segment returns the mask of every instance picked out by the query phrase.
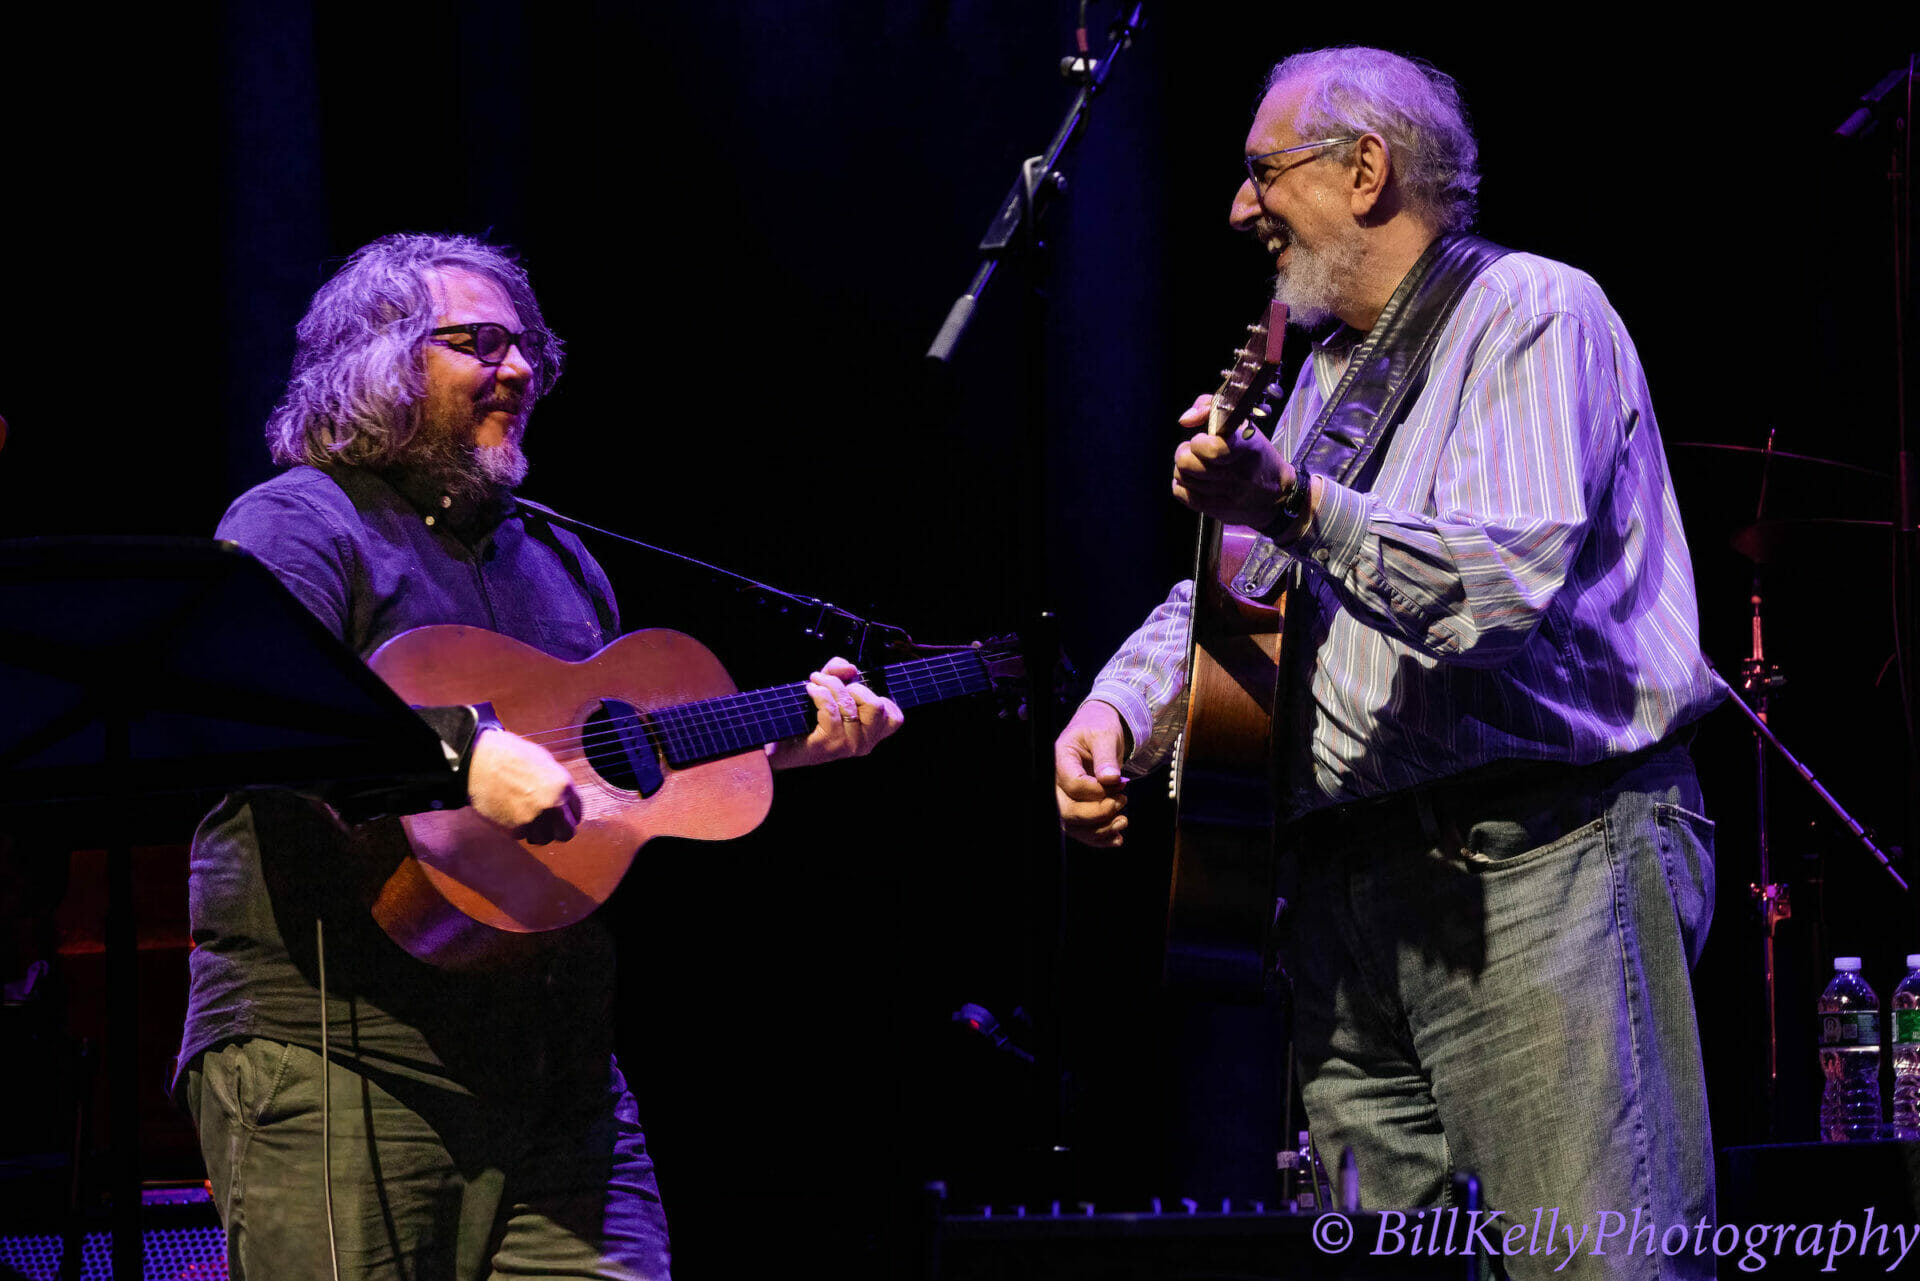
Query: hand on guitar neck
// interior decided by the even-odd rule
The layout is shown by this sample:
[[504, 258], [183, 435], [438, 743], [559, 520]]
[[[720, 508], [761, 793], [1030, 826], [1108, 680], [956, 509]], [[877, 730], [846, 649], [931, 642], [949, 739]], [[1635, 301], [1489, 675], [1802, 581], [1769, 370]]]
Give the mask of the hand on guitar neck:
[[879, 696], [861, 682], [857, 667], [837, 656], [809, 676], [806, 689], [819, 710], [814, 727], [804, 739], [784, 741], [767, 747], [771, 765], [775, 770], [804, 766], [864, 755], [903, 725], [903, 713], [893, 699]]
[[1198, 513], [1218, 518], [1226, 524], [1250, 526], [1282, 541], [1295, 530], [1273, 528], [1281, 504], [1290, 497], [1297, 479], [1294, 469], [1264, 432], [1249, 422], [1223, 437], [1208, 431], [1215, 396], [1203, 395], [1179, 418], [1180, 426], [1196, 433], [1176, 449], [1173, 488], [1174, 498]]

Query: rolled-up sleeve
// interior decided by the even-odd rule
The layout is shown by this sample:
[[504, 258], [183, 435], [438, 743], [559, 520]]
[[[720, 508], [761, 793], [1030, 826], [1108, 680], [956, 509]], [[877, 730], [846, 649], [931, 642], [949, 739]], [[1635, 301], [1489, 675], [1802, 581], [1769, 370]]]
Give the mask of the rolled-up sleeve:
[[1186, 669], [1191, 617], [1192, 580], [1181, 580], [1097, 674], [1087, 698], [1107, 703], [1117, 710], [1126, 724], [1133, 748], [1124, 768], [1128, 774], [1138, 776], [1151, 770], [1166, 757], [1186, 717]]

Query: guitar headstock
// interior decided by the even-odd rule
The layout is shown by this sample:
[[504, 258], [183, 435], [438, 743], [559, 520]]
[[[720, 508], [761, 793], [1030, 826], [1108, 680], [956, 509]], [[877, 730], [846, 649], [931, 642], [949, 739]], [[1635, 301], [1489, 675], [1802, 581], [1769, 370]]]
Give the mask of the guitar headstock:
[[[897, 652], [910, 652], [924, 658], [943, 659], [963, 666], [970, 674], [966, 682], [969, 692], [990, 693], [1002, 703], [1002, 716], [1014, 712], [1023, 719], [1029, 691], [1023, 641], [1018, 635], [1007, 635], [962, 646], [947, 646], [910, 643], [895, 646]], [[1063, 705], [1072, 691], [1076, 674], [1063, 649], [1057, 657], [1052, 673], [1052, 694], [1056, 705]]]
[[1022, 641], [1016, 634], [975, 643], [972, 647], [980, 659], [995, 694], [1017, 693], [1024, 689], [1026, 681], [1026, 671]]
[[1223, 382], [1214, 397], [1208, 428], [1210, 435], [1225, 436], [1249, 419], [1263, 420], [1271, 414], [1271, 402], [1284, 392], [1274, 381], [1280, 372], [1288, 309], [1284, 303], [1272, 301], [1259, 319], [1249, 327], [1246, 341], [1236, 350], [1233, 365], [1222, 372]]

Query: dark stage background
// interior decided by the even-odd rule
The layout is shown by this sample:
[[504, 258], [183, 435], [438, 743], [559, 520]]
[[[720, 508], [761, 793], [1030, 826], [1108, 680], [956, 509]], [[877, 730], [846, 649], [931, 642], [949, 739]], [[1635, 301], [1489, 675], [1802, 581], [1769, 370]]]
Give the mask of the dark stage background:
[[[1070, 97], [1054, 66], [1071, 45], [1072, 5], [1014, 1], [539, 6], [501, 1], [361, 8], [289, 1], [76, 20], [59, 40], [10, 46], [0, 398], [0, 533], [209, 533], [231, 497], [270, 474], [258, 430], [284, 379], [303, 303], [344, 253], [392, 229], [449, 229], [487, 235], [520, 250], [570, 351], [568, 374], [532, 421], [529, 497], [908, 627], [923, 640], [962, 641], [1019, 627], [1030, 565], [1082, 671], [1090, 674], [1189, 563], [1191, 522], [1164, 494], [1177, 410], [1212, 382], [1267, 287], [1267, 262], [1225, 224], [1242, 139], [1265, 66], [1298, 46], [1370, 41], [1425, 56], [1458, 77], [1483, 141], [1483, 233], [1587, 268], [1608, 290], [1645, 358], [1691, 534], [1707, 651], [1729, 672], [1747, 650], [1750, 573], [1727, 539], [1754, 516], [1760, 474], [1752, 459], [1681, 442], [1776, 446], [1887, 471], [1894, 446], [1885, 154], [1838, 152], [1825, 135], [1906, 50], [1874, 39], [1752, 26], [1690, 37], [1652, 27], [1543, 38], [1543, 13], [1503, 21], [1264, 19], [1254, 6], [1161, 5], [1101, 100], [1051, 222], [1043, 439], [1027, 435], [1012, 282], [998, 281], [947, 385], [926, 381], [918, 357], [974, 268], [974, 243], [1023, 157], [1041, 149]], [[651, 845], [606, 911], [622, 940], [621, 1040], [659, 1166], [685, 1276], [722, 1276], [799, 1249], [877, 1274], [913, 1188], [938, 1175], [969, 1204], [1021, 1195], [1020, 1069], [948, 1023], [964, 1000], [1007, 1014], [1024, 1002], [1028, 883], [1019, 817], [1022, 731], [981, 705], [928, 709], [871, 760], [781, 778], [773, 817], [747, 840]], [[1064, 1019], [1078, 1164], [1058, 1192], [1112, 1202], [1223, 1182], [1201, 1132], [1238, 1112], [1219, 1081], [1242, 1031], [1198, 1032], [1154, 992], [1169, 843], [1159, 780], [1140, 787], [1133, 838], [1119, 854], [1069, 851]], [[1829, 531], [1802, 538], [1767, 576], [1771, 651], [1790, 676], [1773, 723], [1862, 820], [1898, 842], [1902, 801], [1885, 540]], [[1916, 911], [1780, 770], [1773, 788], [1776, 871], [1792, 882], [1796, 916], [1783, 927], [1782, 1138], [1811, 1137], [1813, 997], [1835, 952], [1858, 952], [1883, 996], [1920, 940]], [[1720, 828], [1719, 915], [1697, 982], [1719, 1142], [1764, 1137], [1750, 739], [1730, 712], [1706, 724], [1696, 749]], [[744, 685], [791, 679], [827, 655], [792, 619], [753, 615], [728, 593], [613, 543], [599, 543], [630, 626], [680, 626], [710, 643]], [[1776, 515], [1889, 519], [1891, 482], [1778, 463], [1767, 503]], [[159, 1143], [148, 1173], [193, 1177], [192, 1158]], [[151, 910], [179, 911], [156, 874]], [[1039, 501], [1044, 541], [1024, 532]]]

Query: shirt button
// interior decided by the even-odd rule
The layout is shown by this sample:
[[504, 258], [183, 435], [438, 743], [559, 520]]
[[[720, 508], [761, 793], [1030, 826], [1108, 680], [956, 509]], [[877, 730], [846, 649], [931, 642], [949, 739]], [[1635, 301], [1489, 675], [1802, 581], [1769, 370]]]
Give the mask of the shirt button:
[[436, 517], [432, 515], [428, 515], [424, 517], [424, 521], [427, 526], [433, 526], [436, 522]]
[[1325, 548], [1315, 549], [1313, 554], [1315, 558], [1324, 564], [1329, 560], [1329, 551]]
[[440, 506], [444, 509], [450, 507], [452, 500], [450, 495], [443, 495], [440, 500]]

